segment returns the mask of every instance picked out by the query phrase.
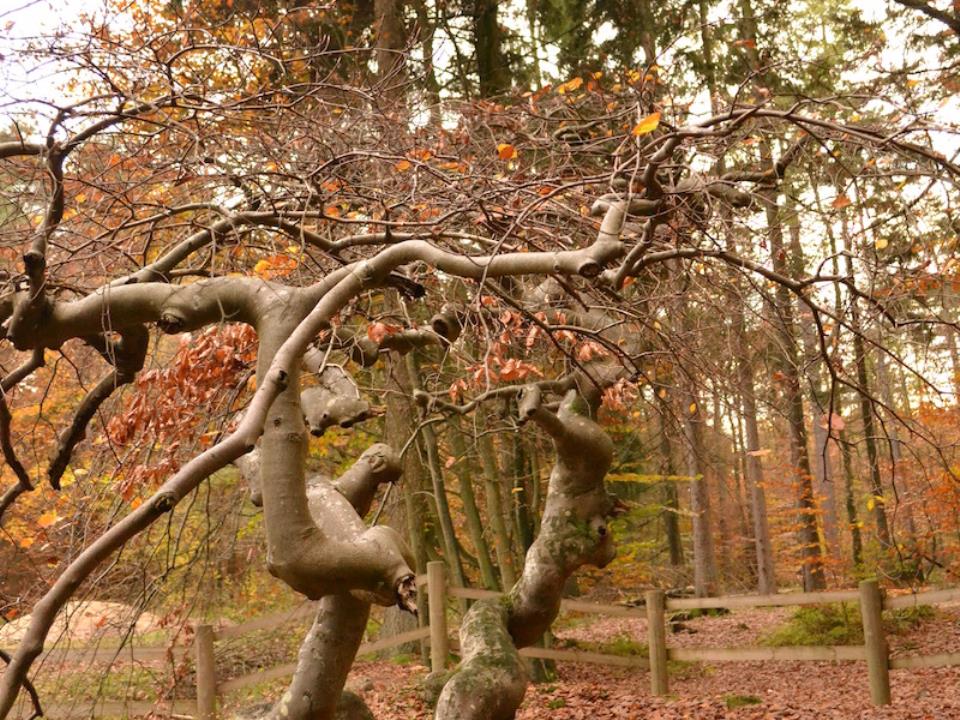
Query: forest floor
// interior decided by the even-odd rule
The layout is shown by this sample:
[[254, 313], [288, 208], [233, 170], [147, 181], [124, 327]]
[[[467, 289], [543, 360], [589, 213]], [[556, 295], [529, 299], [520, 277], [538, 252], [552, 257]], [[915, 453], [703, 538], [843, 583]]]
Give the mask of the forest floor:
[[[922, 719], [960, 720], [960, 667], [890, 671], [893, 703], [883, 709], [871, 706], [866, 667], [864, 662], [824, 663], [769, 661], [725, 663], [670, 663], [670, 696], [652, 697], [646, 670], [559, 662], [555, 680], [530, 686], [518, 720], [634, 719], [641, 720], [712, 720], [717, 718], [807, 720], [854, 718], [859, 720]], [[176, 662], [184, 670], [172, 684], [167, 663], [124, 663], [121, 657], [106, 676], [102, 666], [67, 664], [41, 673], [40, 692], [50, 702], [70, 701], [79, 707], [97, 695], [107, 700], [150, 701], [171, 691], [189, 706], [196, 683], [187, 661], [193, 649], [186, 644], [177, 649]], [[378, 720], [426, 720], [433, 716], [422, 686], [428, 672], [417, 654], [376, 661], [365, 658], [356, 663], [347, 685], [363, 696]], [[772, 634], [788, 632], [778, 644], [797, 644], [797, 609], [765, 608], [684, 619], [676, 632], [668, 634], [668, 647], [750, 647], [770, 643]], [[561, 616], [555, 627], [555, 646], [621, 655], [646, 656], [646, 620], [572, 614]], [[218, 643], [218, 675], [221, 682], [293, 661], [305, 628], [305, 621]], [[934, 610], [886, 618], [892, 655], [926, 655], [955, 652], [960, 648], [960, 606], [942, 606]], [[222, 717], [227, 718], [278, 699], [289, 679], [278, 677], [224, 697]], [[856, 604], [832, 607], [832, 624], [821, 644], [861, 644]], [[102, 621], [112, 608], [105, 604], [81, 607], [68, 633], [77, 642], [88, 624], [102, 633], [98, 644], [110, 636], [112, 624]], [[835, 626], [839, 614], [844, 627]]]
[[[557, 680], [531, 687], [518, 716], [519, 720], [630, 719], [656, 720], [734, 718], [748, 720], [764, 718], [816, 720], [831, 718], [884, 719], [960, 719], [960, 667], [891, 671], [892, 705], [882, 708], [871, 707], [865, 663], [768, 662], [701, 664], [671, 663], [670, 697], [651, 697], [647, 671], [569, 663], [559, 664]], [[419, 664], [398, 665], [390, 662], [358, 662], [351, 676], [351, 685], [364, 696], [378, 720], [418, 720], [432, 717], [418, 689], [428, 670]], [[787, 609], [740, 610], [725, 616], [695, 618], [683, 623], [687, 630], [668, 636], [668, 645], [680, 647], [740, 647], [751, 645], [789, 622], [794, 611]], [[932, 618], [888, 638], [893, 655], [951, 653], [960, 647], [960, 608], [942, 608]], [[581, 621], [557, 631], [558, 644], [625, 647], [627, 638], [646, 639], [645, 620], [605, 618]]]

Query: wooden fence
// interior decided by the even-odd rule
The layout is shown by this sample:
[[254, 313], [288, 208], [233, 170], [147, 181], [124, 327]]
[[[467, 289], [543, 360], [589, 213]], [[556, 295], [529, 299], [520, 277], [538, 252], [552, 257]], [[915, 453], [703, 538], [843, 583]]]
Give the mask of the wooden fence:
[[[520, 650], [523, 657], [649, 669], [652, 694], [663, 695], [669, 693], [668, 661], [706, 662], [787, 661], [866, 661], [871, 699], [878, 705], [890, 703], [889, 669], [909, 669], [960, 665], [960, 653], [890, 657], [882, 623], [882, 611], [960, 601], [960, 588], [891, 597], [885, 597], [876, 580], [864, 580], [857, 590], [700, 598], [668, 598], [660, 589], [646, 592], [644, 608], [567, 599], [560, 606], [567, 611], [647, 620], [647, 656], [626, 656], [569, 649], [530, 647]], [[813, 605], [839, 602], [857, 602], [864, 631], [864, 645], [836, 646], [677, 648], [666, 645], [667, 611], [699, 609], [742, 608]], [[159, 709], [179, 718], [194, 710], [199, 720], [215, 720], [218, 699], [228, 693], [263, 682], [291, 676], [297, 664], [284, 664], [221, 682], [216, 677], [216, 642], [282, 626], [292, 620], [313, 617], [317, 605], [309, 602], [294, 610], [275, 613], [233, 626], [198, 625], [195, 637], [197, 702], [182, 700], [166, 704], [101, 702], [93, 711], [99, 717], [134, 714]], [[447, 623], [448, 597], [471, 600], [501, 597], [501, 593], [481, 589], [449, 587], [443, 562], [430, 562], [427, 574], [417, 577], [418, 586], [426, 590], [429, 600], [429, 625], [359, 646], [359, 656], [415, 641], [429, 642], [432, 671], [446, 669], [451, 649], [457, 646], [450, 636], [455, 629]], [[53, 660], [101, 659], [114, 658], [153, 662], [166, 656], [168, 648], [161, 646], [114, 649], [54, 649], [47, 655]], [[92, 716], [89, 706], [78, 713], [60, 705], [53, 709], [60, 718]]]

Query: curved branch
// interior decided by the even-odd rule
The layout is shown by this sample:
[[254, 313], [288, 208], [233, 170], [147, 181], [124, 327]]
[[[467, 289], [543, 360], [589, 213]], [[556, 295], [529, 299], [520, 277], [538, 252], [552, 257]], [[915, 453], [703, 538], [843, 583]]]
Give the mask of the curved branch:
[[[35, 712], [26, 720], [33, 720], [44, 716], [43, 710], [38, 693], [32, 682], [29, 679], [24, 681], [24, 687], [29, 695]], [[5, 651], [0, 648], [0, 658], [8, 665], [11, 661], [11, 656]]]
[[27, 472], [19, 460], [13, 447], [11, 436], [11, 423], [12, 417], [6, 402], [6, 393], [39, 368], [44, 365], [44, 348], [38, 348], [27, 361], [6, 376], [0, 383], [0, 447], [5, 461], [17, 477], [17, 482], [7, 489], [0, 497], [0, 523], [6, 511], [22, 493], [33, 491], [34, 486]]
[[101, 405], [119, 388], [133, 381], [143, 366], [149, 342], [149, 334], [144, 326], [136, 325], [121, 331], [121, 339], [117, 342], [110, 342], [103, 353], [116, 367], [101, 379], [98, 383], [82, 400], [70, 425], [60, 434], [58, 445], [47, 472], [50, 484], [55, 490], [60, 490], [60, 481], [70, 461], [74, 447], [85, 437], [87, 426]]

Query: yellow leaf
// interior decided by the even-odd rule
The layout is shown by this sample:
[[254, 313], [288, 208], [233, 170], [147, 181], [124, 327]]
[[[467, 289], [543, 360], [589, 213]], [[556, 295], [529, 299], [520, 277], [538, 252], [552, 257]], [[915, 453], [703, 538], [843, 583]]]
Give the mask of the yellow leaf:
[[690, 414], [693, 414], [697, 412], [697, 406], [696, 402], [692, 402], [689, 406], [688, 410]]
[[571, 92], [575, 91], [581, 87], [583, 83], [583, 79], [580, 77], [576, 77], [562, 84], [557, 87], [557, 93], [562, 95]]
[[659, 125], [661, 115], [660, 112], [654, 112], [643, 119], [635, 126], [631, 132], [632, 135], [638, 137], [650, 133], [656, 129]]
[[49, 510], [44, 513], [38, 518], [37, 525], [41, 528], [47, 528], [55, 524], [60, 518], [56, 511], [57, 510]]
[[882, 238], [876, 238], [875, 245], [876, 250], [883, 250], [888, 246], [889, 242], [887, 238], [880, 237]]
[[874, 499], [872, 498], [871, 498], [867, 501], [866, 506], [869, 511], [875, 510], [874, 509], [876, 504]]
[[86, 201], [87, 197], [84, 193], [81, 193], [75, 196], [75, 202], [78, 204], [82, 204]]
[[510, 160], [515, 159], [518, 155], [516, 148], [512, 144], [502, 143], [497, 145], [497, 151], [499, 159], [504, 160]]
[[408, 170], [412, 167], [412, 163], [407, 160], [402, 160], [396, 163], [395, 168], [398, 172], [403, 172]]

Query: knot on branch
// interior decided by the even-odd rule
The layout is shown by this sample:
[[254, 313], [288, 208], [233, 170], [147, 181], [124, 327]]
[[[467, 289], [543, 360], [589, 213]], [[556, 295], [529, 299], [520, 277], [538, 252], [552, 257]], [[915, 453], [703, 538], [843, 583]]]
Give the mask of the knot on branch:
[[462, 309], [450, 304], [445, 304], [441, 309], [441, 311], [433, 316], [430, 321], [431, 326], [434, 332], [441, 337], [452, 343], [459, 337], [463, 327], [462, 317], [463, 313]]
[[154, 511], [161, 514], [169, 512], [174, 508], [178, 501], [178, 499], [174, 493], [170, 492], [166, 492], [162, 493], [159, 493], [153, 501], [152, 506]]
[[186, 320], [185, 316], [178, 312], [168, 310], [162, 313], [157, 321], [158, 328], [165, 334], [177, 334], [184, 331]]

